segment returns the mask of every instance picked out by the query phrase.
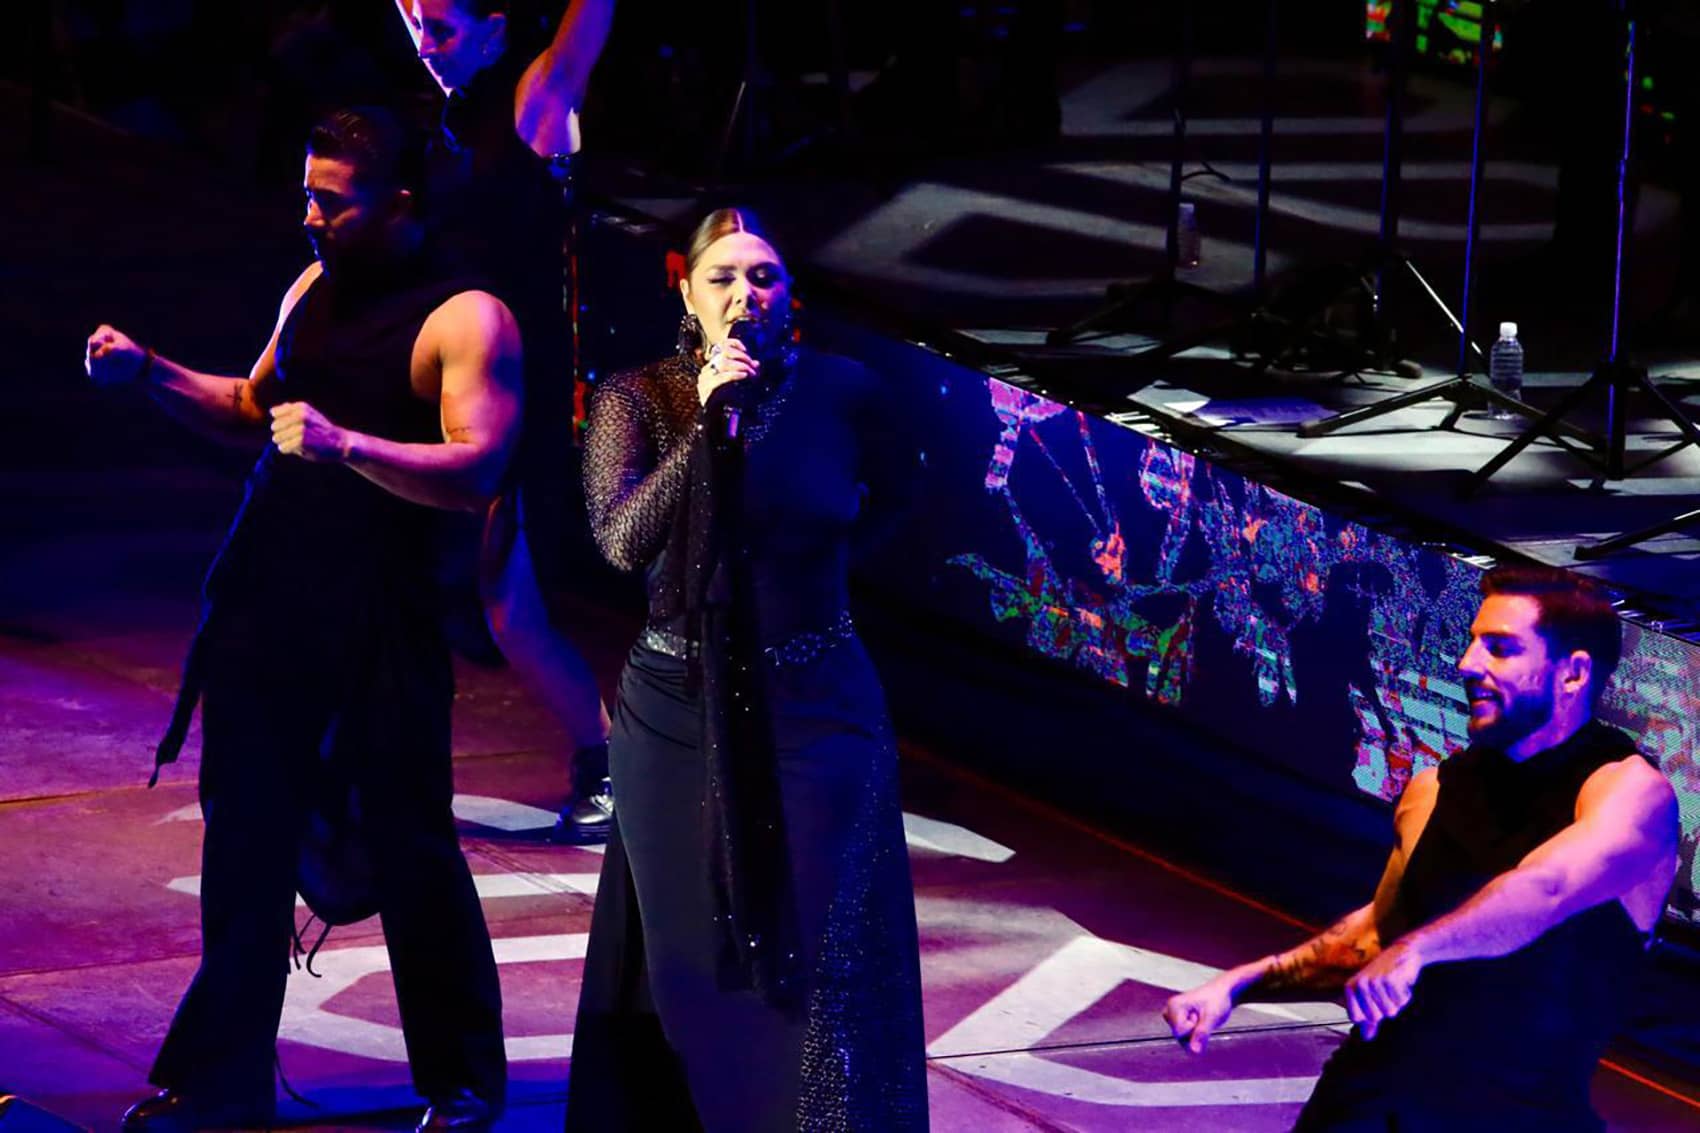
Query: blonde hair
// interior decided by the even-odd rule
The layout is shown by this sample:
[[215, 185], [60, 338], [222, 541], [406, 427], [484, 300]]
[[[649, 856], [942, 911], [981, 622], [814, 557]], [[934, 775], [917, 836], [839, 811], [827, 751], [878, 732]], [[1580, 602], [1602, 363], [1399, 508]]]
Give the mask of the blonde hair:
[[686, 277], [694, 272], [706, 250], [724, 236], [738, 232], [746, 232], [774, 245], [765, 228], [749, 210], [733, 207], [717, 209], [707, 214], [694, 229], [688, 242], [685, 263]]

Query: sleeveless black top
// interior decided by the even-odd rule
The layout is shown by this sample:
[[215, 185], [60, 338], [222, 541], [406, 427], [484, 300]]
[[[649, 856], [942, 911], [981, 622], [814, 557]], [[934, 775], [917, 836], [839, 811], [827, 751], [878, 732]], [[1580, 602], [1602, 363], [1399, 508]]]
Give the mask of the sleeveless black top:
[[[347, 681], [385, 667], [426, 665], [447, 651], [437, 632], [436, 535], [440, 512], [403, 500], [342, 465], [282, 455], [269, 442], [246, 481], [244, 498], [206, 579], [201, 623], [189, 649], [170, 720], [155, 753], [154, 785], [164, 764], [177, 760], [210, 672], [235, 668], [256, 677], [309, 665], [333, 680]], [[439, 408], [416, 397], [411, 386], [411, 351], [427, 316], [452, 295], [479, 285], [444, 273], [424, 257], [412, 255], [373, 272], [321, 275], [300, 298], [279, 334], [276, 356], [280, 402], [305, 401], [337, 425], [395, 441], [427, 443], [441, 440]]]
[[[1644, 958], [1646, 937], [1614, 899], [1573, 916], [1505, 957], [1438, 964], [1423, 969], [1410, 1004], [1366, 1043], [1354, 1033], [1329, 1066], [1328, 1076], [1350, 1079], [1350, 1091], [1374, 1090], [1428, 1112], [1456, 1114], [1463, 1127], [1567, 1129], [1599, 1128], [1589, 1100], [1590, 1081], [1606, 1045], [1622, 1024]], [[1497, 750], [1477, 745], [1440, 765], [1437, 803], [1405, 869], [1383, 936], [1388, 942], [1449, 912], [1573, 821], [1577, 797], [1586, 779], [1601, 767], [1636, 753], [1630, 736], [1592, 720], [1566, 741], [1518, 764]]]
[[[243, 503], [207, 583], [212, 613], [260, 604], [289, 610], [292, 627], [311, 636], [335, 637], [362, 608], [376, 602], [433, 603], [436, 510], [403, 500], [342, 465], [282, 455], [269, 443], [250, 474]], [[423, 257], [409, 257], [379, 272], [355, 277], [322, 275], [304, 293], [281, 329], [277, 347], [278, 401], [306, 401], [339, 426], [400, 442], [432, 443], [441, 441], [439, 406], [415, 395], [410, 381], [413, 346], [428, 315], [450, 297], [475, 285], [433, 269]]]

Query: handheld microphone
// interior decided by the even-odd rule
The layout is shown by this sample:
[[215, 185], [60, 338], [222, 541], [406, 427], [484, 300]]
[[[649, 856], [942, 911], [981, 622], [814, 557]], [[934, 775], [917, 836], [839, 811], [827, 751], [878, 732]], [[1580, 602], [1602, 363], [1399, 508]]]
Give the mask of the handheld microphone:
[[[711, 400], [719, 403], [721, 408], [715, 419], [721, 424], [720, 435], [726, 439], [735, 440], [739, 435], [741, 416], [747, 411], [750, 392], [744, 388], [750, 378], [728, 382], [716, 390]], [[755, 319], [747, 315], [737, 317], [728, 327], [727, 337], [741, 343], [753, 358], [758, 356], [759, 326]]]
[[760, 326], [752, 316], [745, 314], [734, 319], [728, 328], [728, 337], [742, 343], [754, 357], [757, 353]]

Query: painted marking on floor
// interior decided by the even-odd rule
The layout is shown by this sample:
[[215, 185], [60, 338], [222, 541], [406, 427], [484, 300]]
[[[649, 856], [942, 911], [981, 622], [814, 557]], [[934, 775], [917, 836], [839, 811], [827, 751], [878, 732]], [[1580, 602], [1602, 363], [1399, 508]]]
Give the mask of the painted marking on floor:
[[[516, 832], [552, 828], [556, 820], [556, 812], [510, 800], [487, 796], [458, 794], [453, 797], [452, 808], [456, 818], [465, 822], [510, 832]], [[200, 821], [202, 816], [199, 804], [190, 804], [170, 812], [157, 821], [161, 823], [184, 821]]]
[[947, 855], [994, 863], [1004, 863], [1015, 856], [1014, 850], [959, 825], [904, 812], [903, 821], [907, 844], [911, 847], [928, 850]]
[[[1019, 1049], [1035, 1047], [1129, 980], [1171, 991], [1186, 990], [1210, 979], [1221, 970], [1178, 957], [1099, 938], [1079, 928], [1079, 933], [928, 1046], [929, 1057], [948, 1060], [954, 1070], [1011, 1086], [1073, 1100], [1120, 1107], [1177, 1107], [1282, 1104], [1304, 1101], [1314, 1085], [1316, 1076], [1228, 1080], [1214, 1078], [1192, 1081], [1129, 1081]], [[1285, 1021], [1322, 1023], [1344, 1032], [1346, 1015], [1336, 1004], [1318, 1004], [1248, 1005], [1239, 1009], [1240, 1018], [1259, 1015]]]
[[[399, 1026], [341, 1015], [325, 1007], [331, 1000], [367, 976], [389, 972], [389, 955], [384, 945], [321, 950], [314, 964], [322, 978], [293, 978], [288, 981], [278, 1036], [301, 1044], [387, 1062], [406, 1063], [404, 1036]], [[583, 960], [589, 934], [575, 933], [495, 939], [492, 944], [498, 965]], [[558, 1034], [507, 1036], [504, 1043], [509, 1061], [533, 1061], [565, 1059], [571, 1055], [572, 1035]]]
[[556, 812], [505, 799], [487, 796], [455, 794], [452, 805], [455, 817], [461, 821], [510, 832], [553, 828], [556, 820]]
[[[550, 873], [517, 872], [501, 874], [474, 874], [474, 880], [480, 900], [505, 898], [549, 896], [569, 893], [592, 896], [596, 893], [599, 874], [592, 873]], [[201, 889], [201, 875], [188, 875], [170, 880], [166, 885], [169, 890], [198, 897]], [[297, 896], [296, 906], [304, 908], [304, 902]]]
[[[958, 915], [999, 919], [1040, 914], [1044, 936], [1064, 942], [929, 1045], [928, 1055], [958, 1072], [1000, 1084], [1080, 1102], [1124, 1108], [1289, 1104], [1304, 1101], [1315, 1083], [1315, 1076], [1155, 1081], [1133, 1081], [1077, 1066], [1033, 1050], [1125, 983], [1136, 982], [1171, 991], [1192, 987], [1216, 975], [1219, 969], [1172, 955], [1100, 938], [1053, 909], [1003, 908], [972, 901], [953, 914], [931, 899], [922, 908], [948, 923]], [[406, 1062], [405, 1042], [398, 1025], [339, 1014], [329, 1004], [365, 977], [389, 972], [389, 954], [382, 944], [320, 950], [314, 965], [322, 978], [289, 980], [278, 1037], [309, 1046], [392, 1063]], [[1009, 862], [1015, 851], [957, 824], [906, 814], [903, 819], [908, 844], [924, 850], [993, 863]], [[595, 895], [598, 877], [595, 873], [520, 872], [474, 875], [480, 900], [566, 894]], [[588, 933], [494, 939], [497, 965], [583, 960]], [[1251, 1005], [1240, 1009], [1240, 1018], [1318, 1024], [1345, 1031], [1344, 1011], [1332, 1004]], [[571, 1034], [515, 1035], [506, 1039], [507, 1056], [516, 1062], [567, 1059], [573, 1046]], [[472, 812], [499, 818], [522, 813], [503, 800], [478, 797]], [[172, 891], [198, 896], [201, 877], [192, 874], [166, 883]]]

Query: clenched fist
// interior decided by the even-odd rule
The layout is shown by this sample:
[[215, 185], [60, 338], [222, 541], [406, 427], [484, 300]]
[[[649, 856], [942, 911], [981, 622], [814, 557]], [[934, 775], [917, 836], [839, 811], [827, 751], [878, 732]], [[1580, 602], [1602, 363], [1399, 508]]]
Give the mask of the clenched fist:
[[1232, 973], [1224, 973], [1200, 987], [1175, 995], [1168, 1000], [1162, 1014], [1176, 1040], [1192, 1054], [1203, 1053], [1211, 1036], [1226, 1022], [1235, 1005], [1235, 983]]
[[297, 456], [313, 462], [341, 462], [347, 459], [351, 435], [305, 402], [288, 402], [271, 409], [272, 427], [272, 440], [281, 454]]
[[1408, 938], [1397, 942], [1385, 949], [1345, 984], [1347, 1013], [1366, 1040], [1373, 1039], [1381, 1024], [1399, 1014], [1409, 1003], [1424, 963], [1420, 951]]
[[97, 385], [106, 388], [128, 384], [140, 376], [147, 360], [147, 351], [126, 335], [110, 326], [102, 324], [88, 338], [85, 351], [85, 371]]

